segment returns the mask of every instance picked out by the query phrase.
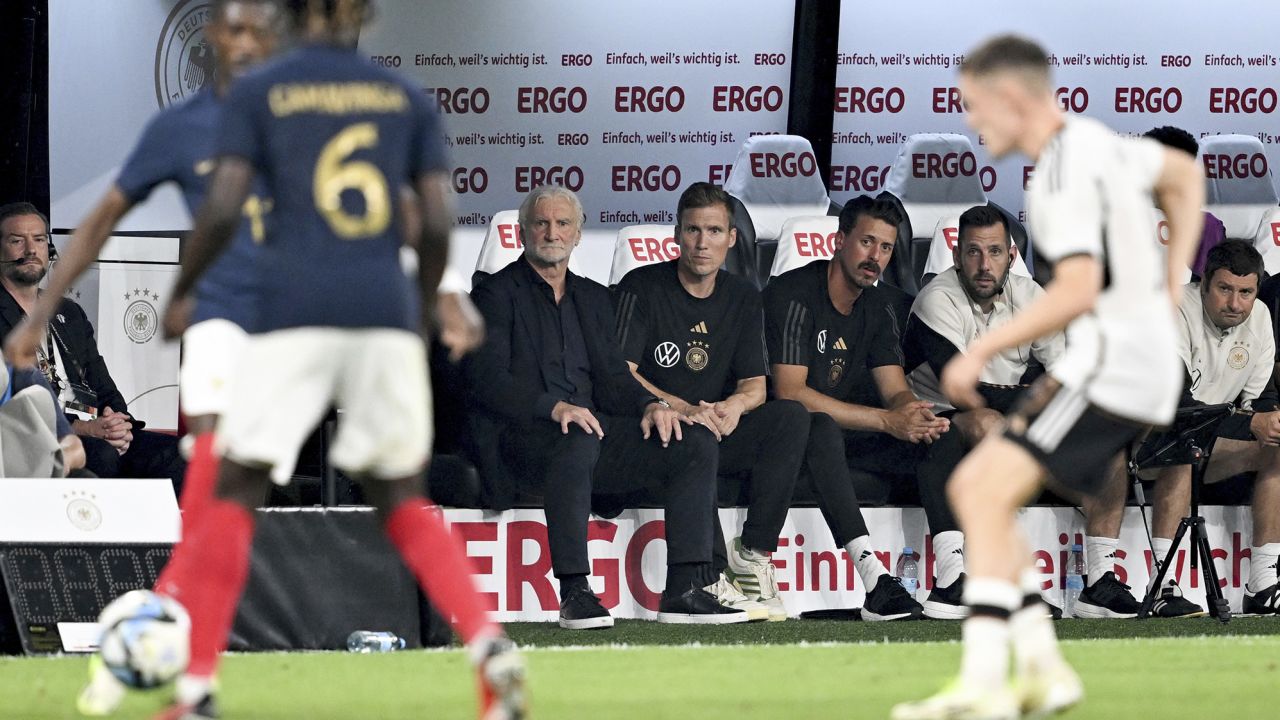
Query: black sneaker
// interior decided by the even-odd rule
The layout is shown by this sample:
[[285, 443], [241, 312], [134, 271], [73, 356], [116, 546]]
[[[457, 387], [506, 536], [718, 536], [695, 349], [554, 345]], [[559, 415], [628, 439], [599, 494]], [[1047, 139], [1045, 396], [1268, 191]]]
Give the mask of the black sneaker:
[[923, 613], [922, 607], [905, 589], [898, 578], [885, 574], [880, 576], [875, 587], [866, 594], [861, 614], [863, 621], [919, 620]]
[[607, 610], [603, 607], [596, 595], [588, 589], [573, 588], [569, 590], [561, 605], [559, 616], [559, 626], [566, 629], [577, 630], [611, 628], [614, 624], [614, 620]]
[[950, 586], [941, 587], [935, 584], [923, 605], [923, 615], [933, 619], [956, 620], [963, 619], [968, 616], [968, 609], [963, 602], [963, 591], [966, 575], [962, 572]]
[[657, 620], [661, 623], [686, 624], [726, 624], [747, 622], [749, 618], [748, 613], [721, 605], [712, 594], [701, 588], [692, 587], [677, 597], [671, 597], [664, 591], [660, 602]]
[[1136, 618], [1140, 608], [1140, 603], [1131, 593], [1131, 588], [1118, 580], [1113, 571], [1107, 571], [1097, 582], [1087, 586], [1078, 597], [1074, 606], [1073, 615], [1078, 618]]
[[1153, 604], [1151, 612], [1153, 616], [1161, 618], [1181, 618], [1202, 617], [1208, 614], [1206, 610], [1182, 596], [1181, 590], [1174, 582], [1170, 582], [1162, 589], [1160, 594]]
[[1246, 584], [1242, 608], [1244, 614], [1271, 615], [1280, 614], [1280, 581], [1256, 593], [1250, 593]]
[[218, 720], [220, 715], [212, 694], [206, 694], [196, 705], [185, 705], [176, 702], [162, 710], [151, 719], [154, 720]]
[[1041, 601], [1046, 607], [1050, 615], [1050, 619], [1055, 621], [1063, 619], [1063, 610], [1058, 606], [1042, 598]]

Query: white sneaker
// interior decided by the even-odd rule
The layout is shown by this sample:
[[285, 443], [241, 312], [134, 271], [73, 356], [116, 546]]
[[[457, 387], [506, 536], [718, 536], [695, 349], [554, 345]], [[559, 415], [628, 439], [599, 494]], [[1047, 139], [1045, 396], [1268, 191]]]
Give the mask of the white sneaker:
[[113, 714], [126, 697], [127, 687], [116, 678], [107, 668], [99, 655], [95, 653], [89, 659], [89, 681], [77, 697], [77, 709], [81, 715], [92, 717], [104, 717]]
[[766, 607], [768, 614], [767, 618], [769, 622], [778, 622], [787, 620], [789, 616], [782, 599], [780, 595], [775, 595], [769, 598], [760, 597], [759, 602]]
[[769, 607], [769, 621], [785, 620], [787, 616], [786, 610], [780, 597], [774, 567], [768, 555], [744, 548], [740, 537], [734, 539], [728, 553], [728, 566], [725, 573], [749, 599], [756, 600]]
[[1017, 696], [1020, 708], [1025, 718], [1043, 718], [1065, 711], [1082, 701], [1084, 697], [1084, 689], [1081, 680], [1071, 667], [1064, 662], [1058, 662], [1050, 669], [1043, 669], [1019, 675], [1014, 681], [1014, 690]]
[[1019, 704], [1013, 693], [1006, 687], [993, 691], [986, 691], [964, 685], [956, 678], [935, 695], [920, 701], [896, 704], [891, 711], [891, 720], [1017, 720], [1019, 716]]
[[737, 610], [741, 610], [747, 613], [749, 621], [762, 621], [770, 618], [770, 610], [765, 604], [750, 599], [740, 591], [726, 575], [722, 573], [716, 582], [703, 589], [714, 596], [721, 605]]

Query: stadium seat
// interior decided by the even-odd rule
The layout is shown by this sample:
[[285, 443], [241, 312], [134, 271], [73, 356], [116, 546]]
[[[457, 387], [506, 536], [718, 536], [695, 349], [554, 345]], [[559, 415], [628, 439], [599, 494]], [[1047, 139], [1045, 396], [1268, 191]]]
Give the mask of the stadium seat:
[[[936, 225], [924, 266], [921, 285], [927, 284], [932, 277], [954, 265], [953, 250], [958, 239], [959, 214], [940, 219]], [[1014, 242], [1017, 252], [1011, 272], [1026, 277], [1032, 277], [1022, 256], [1026, 235], [1025, 229], [1016, 220], [1011, 222], [1006, 214], [1006, 222], [1010, 222], [1010, 233], [1016, 238], [1020, 232], [1024, 240], [1021, 244]]]
[[963, 158], [966, 154], [973, 157], [973, 149], [968, 137], [957, 134], [922, 133], [910, 136], [903, 144], [889, 170], [881, 196], [890, 195], [901, 204], [906, 221], [899, 231], [899, 245], [885, 273], [886, 280], [912, 295], [918, 291], [935, 229], [943, 218], [957, 216], [969, 207], [986, 204], [987, 199], [977, 174], [966, 175], [960, 172], [933, 174], [922, 168], [918, 158], [931, 156]]
[[1280, 255], [1273, 251], [1280, 247], [1280, 205], [1271, 171], [1268, 166], [1264, 146], [1256, 136], [1232, 134], [1207, 137], [1200, 144], [1200, 158], [1206, 174], [1206, 209], [1220, 219], [1224, 226], [1226, 238], [1250, 241], [1266, 260], [1268, 272], [1274, 274], [1280, 267]]
[[[485, 278], [501, 269], [522, 255], [523, 247], [518, 219], [518, 210], [506, 210], [495, 213], [491, 220], [477, 259], [477, 263], [472, 278], [472, 287]], [[570, 255], [569, 270], [577, 274], [582, 275], [576, 255]]]
[[767, 278], [772, 262], [772, 256], [786, 220], [791, 217], [837, 214], [840, 209], [829, 198], [810, 143], [806, 138], [790, 135], [758, 135], [747, 140], [739, 150], [724, 189], [741, 202], [752, 224], [754, 239], [743, 238], [740, 230], [738, 255], [744, 259], [751, 259], [760, 282]]
[[616, 287], [627, 273], [640, 267], [678, 258], [680, 254], [680, 249], [674, 238], [674, 227], [670, 225], [647, 224], [626, 226], [620, 229], [617, 235], [608, 283], [610, 288]]
[[772, 261], [769, 277], [774, 277], [821, 259], [830, 259], [839, 245], [838, 217], [826, 215], [820, 216], [802, 216], [789, 218], [783, 224]]

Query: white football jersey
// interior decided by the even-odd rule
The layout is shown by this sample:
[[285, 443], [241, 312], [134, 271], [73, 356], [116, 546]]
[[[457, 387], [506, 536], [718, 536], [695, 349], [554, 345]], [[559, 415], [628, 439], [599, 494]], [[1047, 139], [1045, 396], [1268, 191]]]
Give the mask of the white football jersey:
[[[953, 266], [939, 274], [922, 289], [912, 305], [911, 313], [932, 330], [962, 350], [990, 331], [1004, 324], [1044, 292], [1031, 278], [1009, 272], [1002, 293], [995, 296], [992, 313], [985, 314], [972, 302], [962, 286], [957, 269]], [[988, 384], [1017, 386], [1033, 357], [1048, 369], [1052, 369], [1064, 351], [1064, 337], [1061, 332], [1027, 345], [1003, 350], [984, 367], [980, 380]], [[940, 389], [939, 380], [927, 361], [911, 371], [907, 379], [917, 397], [930, 401], [943, 410], [954, 409]]]
[[1255, 301], [1251, 313], [1243, 323], [1227, 330], [1220, 330], [1205, 313], [1199, 282], [1184, 286], [1178, 326], [1180, 341], [1179, 354], [1191, 379], [1192, 397], [1207, 404], [1241, 401], [1241, 406], [1249, 410], [1252, 401], [1258, 398], [1270, 379], [1275, 360], [1275, 346], [1270, 313], [1265, 303]]
[[1143, 423], [1165, 424], [1172, 420], [1180, 395], [1182, 370], [1172, 309], [1165, 293], [1165, 269], [1157, 244], [1151, 241], [1152, 192], [1163, 165], [1163, 147], [1151, 139], [1119, 137], [1098, 121], [1067, 115], [1064, 127], [1042, 151], [1027, 192], [1027, 212], [1036, 255], [1054, 263], [1082, 253], [1097, 258], [1104, 268], [1104, 286], [1093, 310], [1073, 320], [1066, 330], [1068, 348], [1050, 374], [1068, 388], [1082, 389], [1091, 403], [1116, 416]]

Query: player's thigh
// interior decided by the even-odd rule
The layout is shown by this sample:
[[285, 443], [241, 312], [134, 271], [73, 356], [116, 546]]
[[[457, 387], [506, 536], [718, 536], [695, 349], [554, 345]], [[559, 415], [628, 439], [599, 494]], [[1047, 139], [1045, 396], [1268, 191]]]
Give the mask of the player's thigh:
[[1001, 435], [993, 434], [984, 439], [960, 461], [948, 484], [948, 494], [954, 508], [959, 512], [964, 508], [972, 511], [1003, 510], [1025, 504], [1041, 489], [1045, 472], [1042, 463], [1027, 448]]
[[184, 414], [190, 417], [223, 414], [229, 402], [232, 383], [248, 340], [248, 334], [233, 322], [223, 319], [211, 319], [192, 325], [183, 335], [183, 349], [179, 380], [180, 399]]
[[335, 465], [352, 474], [391, 480], [415, 475], [425, 468], [432, 437], [430, 388], [424, 342], [416, 333], [397, 329], [370, 329], [350, 332], [344, 342], [341, 376], [337, 388], [337, 398], [341, 413], [338, 432], [330, 456]]
[[252, 336], [245, 346], [218, 433], [219, 443], [227, 457], [243, 465], [270, 467], [273, 482], [285, 484], [293, 473], [298, 451], [332, 404], [341, 367], [341, 331], [328, 328], [291, 328]]
[[1273, 457], [1275, 452], [1268, 452], [1259, 442], [1225, 438], [1218, 438], [1213, 447], [1205, 480], [1210, 483], [1217, 482], [1242, 473], [1260, 469], [1265, 458]]

